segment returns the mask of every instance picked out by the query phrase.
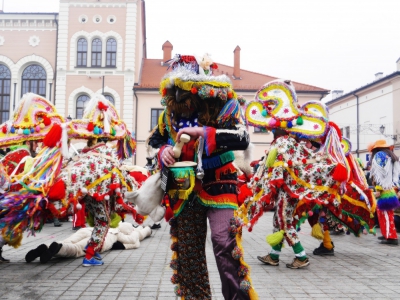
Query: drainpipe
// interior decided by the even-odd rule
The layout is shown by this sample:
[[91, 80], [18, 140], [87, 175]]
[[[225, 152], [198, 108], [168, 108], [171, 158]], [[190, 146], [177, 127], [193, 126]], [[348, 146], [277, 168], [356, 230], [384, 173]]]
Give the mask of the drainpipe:
[[56, 44], [55, 63], [54, 80], [54, 107], [56, 104], [56, 91], [57, 73], [57, 65], [58, 47], [58, 34], [59, 26], [57, 18], [57, 14], [54, 15], [54, 20], [56, 24]]
[[357, 148], [356, 150], [357, 158], [359, 158], [359, 96], [354, 93], [353, 92], [353, 96], [357, 97], [356, 98], [356, 104], [357, 120]]
[[15, 110], [16, 98], [16, 91], [17, 93], [16, 88], [17, 84], [18, 83], [14, 82], [14, 95], [13, 99], [14, 97], [13, 102], [13, 112]]
[[52, 89], [52, 83], [49, 83], [49, 101], [51, 104], [51, 99], [52, 99], [51, 95]]
[[[136, 102], [134, 98], [135, 104], [135, 126], [134, 124], [135, 132], [135, 139], [137, 142], [137, 126], [138, 110], [138, 96], [137, 96], [135, 88], [133, 86], [134, 97], [136, 98]], [[137, 157], [135, 153], [134, 160], [134, 165], [136, 165], [136, 157]]]

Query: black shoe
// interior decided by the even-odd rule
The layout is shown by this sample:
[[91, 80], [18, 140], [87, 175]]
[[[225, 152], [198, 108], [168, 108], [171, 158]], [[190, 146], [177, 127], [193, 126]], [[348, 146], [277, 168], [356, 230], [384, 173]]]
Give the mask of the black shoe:
[[392, 245], [397, 246], [398, 244], [398, 239], [385, 239], [387, 240], [383, 240], [379, 243], [381, 244]]
[[157, 224], [155, 223], [149, 228], [154, 229], [160, 229], [161, 228], [161, 224]]
[[72, 230], [76, 231], [82, 228], [81, 226], [76, 226], [75, 228], [74, 226]]
[[55, 255], [59, 252], [62, 246], [63, 245], [55, 242], [53, 242], [50, 246], [47, 251], [46, 251], [40, 255], [40, 262], [42, 263], [46, 263]]
[[321, 243], [319, 247], [315, 249], [314, 248], [313, 254], [316, 255], [322, 255], [320, 256], [327, 255], [334, 255], [334, 250], [333, 248], [331, 249], [330, 250], [324, 247], [323, 243]]
[[54, 220], [54, 226], [57, 227], [61, 227], [62, 225], [58, 219], [56, 217]]
[[329, 233], [332, 235], [344, 235], [345, 233], [346, 232], [342, 229], [338, 229], [340, 230], [334, 230]]
[[31, 250], [26, 254], [25, 259], [27, 263], [29, 263], [31, 262], [42, 255], [42, 254], [48, 250], [48, 249], [47, 245], [43, 244], [41, 244], [36, 248], [32, 250]]
[[377, 240], [385, 240], [387, 239], [383, 236], [381, 236], [377, 238], [379, 239]]
[[0, 263], [8, 263], [11, 261], [8, 259], [6, 259], [2, 257], [2, 248], [0, 248]]

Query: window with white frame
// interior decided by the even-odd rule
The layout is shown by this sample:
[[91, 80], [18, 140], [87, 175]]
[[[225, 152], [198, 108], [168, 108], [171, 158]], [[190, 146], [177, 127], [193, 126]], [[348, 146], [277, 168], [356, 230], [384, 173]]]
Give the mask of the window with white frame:
[[346, 126], [345, 129], [345, 137], [349, 139], [350, 137], [350, 126]]
[[46, 72], [42, 66], [35, 64], [33, 64], [27, 67], [26, 67], [22, 74], [22, 95], [26, 93], [31, 92], [37, 94], [41, 96], [46, 97], [46, 81], [47, 77]]
[[106, 49], [106, 66], [109, 67], [116, 67], [116, 59], [117, 47], [117, 43], [115, 39], [114, 38], [110, 38], [107, 40]]
[[0, 64], [0, 124], [5, 122], [9, 119], [10, 107], [10, 97], [11, 77], [11, 73], [8, 67], [4, 65]]
[[80, 67], [86, 67], [87, 65], [87, 40], [84, 38], [80, 38], [77, 43], [77, 66]]
[[91, 66], [94, 67], [101, 67], [102, 55], [102, 42], [99, 38], [95, 38], [92, 42], [91, 61]]
[[83, 116], [84, 110], [86, 107], [90, 99], [89, 95], [83, 94], [79, 96], [78, 97], [76, 101], [76, 119], [81, 119]]
[[158, 109], [151, 109], [151, 125], [150, 130], [151, 130], [156, 126], [158, 125], [158, 120], [161, 114], [164, 110], [165, 109], [160, 109], [156, 108]]
[[114, 105], [115, 105], [115, 101], [112, 95], [106, 94], [103, 96]]

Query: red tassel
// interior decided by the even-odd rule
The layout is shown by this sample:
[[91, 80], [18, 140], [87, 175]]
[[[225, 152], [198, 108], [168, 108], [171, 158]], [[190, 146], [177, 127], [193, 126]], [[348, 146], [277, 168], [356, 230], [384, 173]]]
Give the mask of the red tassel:
[[93, 122], [89, 122], [87, 126], [87, 130], [89, 131], [93, 131], [94, 130], [94, 126]]
[[166, 207], [165, 220], [168, 222], [174, 215], [174, 214], [170, 206], [170, 204], [168, 196], [166, 195], [164, 198], [164, 200]]
[[238, 197], [238, 205], [241, 206], [247, 198], [252, 196], [253, 195], [252, 190], [246, 185], [248, 184], [245, 184], [240, 187], [240, 191]]
[[332, 175], [333, 179], [337, 181], [342, 182], [347, 180], [347, 171], [346, 167], [341, 164], [338, 164], [334, 169], [334, 171]]
[[48, 193], [48, 197], [50, 201], [55, 201], [64, 199], [66, 196], [66, 187], [64, 182], [60, 179], [51, 187]]
[[144, 217], [142, 215], [138, 214], [136, 214], [135, 219], [135, 220], [138, 224], [142, 224], [144, 220]]
[[43, 141], [44, 145], [51, 148], [56, 146], [56, 145], [60, 140], [61, 142], [62, 130], [62, 129], [60, 125], [56, 123], [55, 123], [45, 137]]

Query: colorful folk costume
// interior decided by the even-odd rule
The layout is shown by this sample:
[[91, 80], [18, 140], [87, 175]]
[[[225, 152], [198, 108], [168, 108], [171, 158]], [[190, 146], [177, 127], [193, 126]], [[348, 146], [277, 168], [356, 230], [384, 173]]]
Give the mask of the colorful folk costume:
[[[208, 218], [210, 225], [213, 248], [222, 284], [222, 293], [225, 299], [256, 299], [257, 295], [251, 285], [249, 268], [243, 259], [243, 249], [241, 245], [242, 224], [239, 219], [234, 217], [234, 213], [238, 206], [237, 181], [236, 169], [232, 163], [234, 156], [231, 150], [245, 150], [249, 143], [249, 137], [242, 121], [239, 102], [228, 77], [224, 75], [211, 76], [212, 70], [217, 67], [207, 56], [198, 61], [192, 56], [177, 56], [170, 62], [173, 70], [162, 79], [160, 90], [162, 97], [161, 103], [166, 107], [159, 120], [158, 126], [153, 132], [149, 140], [149, 146], [160, 149], [158, 153], [158, 161], [161, 165], [166, 194], [165, 202], [167, 207], [166, 218], [170, 218], [173, 257], [170, 265], [173, 270], [172, 283], [176, 284], [175, 293], [183, 299], [211, 299], [211, 294], [205, 252]], [[163, 157], [177, 144], [177, 132], [194, 129], [201, 133], [199, 140], [192, 139], [184, 145], [179, 156], [180, 162], [167, 166]]]
[[[254, 196], [246, 199], [239, 212], [250, 231], [263, 212], [271, 209], [276, 206], [273, 222], [274, 234], [267, 236], [267, 241], [272, 247], [270, 254], [258, 259], [267, 264], [277, 266], [284, 239], [292, 247], [295, 254], [295, 258], [292, 263], [285, 265], [290, 268], [302, 268], [309, 265], [309, 260], [300, 242], [296, 227], [301, 217], [305, 220], [317, 209], [325, 208], [341, 219], [348, 217], [341, 214], [341, 199], [350, 171], [335, 126], [327, 122], [327, 118], [312, 111], [319, 106], [312, 104], [306, 109], [298, 106], [296, 93], [290, 81], [283, 81], [277, 80], [266, 84], [256, 93], [256, 100], [248, 105], [246, 111], [246, 117], [249, 124], [261, 128], [275, 131], [275, 139], [271, 144], [269, 154], [259, 167], [250, 184]], [[321, 143], [319, 151], [315, 152], [306, 146], [307, 142], [312, 140]], [[300, 216], [295, 213], [299, 207], [307, 208]]]
[[389, 146], [385, 140], [378, 140], [369, 147], [368, 151], [372, 152], [371, 159], [371, 175], [377, 195], [377, 213], [379, 224], [383, 238], [385, 238], [380, 242], [384, 244], [398, 245], [398, 238], [394, 222], [394, 210], [400, 206], [400, 204], [394, 188], [396, 187], [399, 181], [400, 169], [399, 160], [389, 148]]
[[[28, 171], [32, 164], [34, 153], [30, 152], [32, 144], [38, 142], [42, 142], [54, 124], [60, 124], [64, 122], [64, 118], [58, 114], [55, 107], [47, 100], [41, 96], [31, 93], [27, 93], [20, 100], [11, 119], [0, 125], [0, 148], [7, 148], [12, 149], [1, 160], [2, 167], [9, 177], [9, 186], [4, 192], [17, 192], [23, 187], [18, 180], [18, 176]], [[18, 247], [23, 236], [17, 234], [18, 238], [11, 238], [6, 234], [4, 229], [5, 223], [0, 220], [0, 227], [2, 244], [7, 244], [14, 247]], [[0, 207], [0, 219], [4, 216], [4, 212]], [[29, 222], [24, 220], [23, 223]], [[38, 227], [42, 226], [38, 224]]]
[[[4, 233], [12, 239], [22, 238], [22, 231], [27, 230], [33, 233], [41, 228], [46, 218], [50, 215], [56, 216], [62, 213], [55, 208], [53, 202], [62, 201], [65, 212], [65, 207], [71, 204], [78, 209], [82, 206], [80, 202], [84, 203], [87, 209], [94, 219], [94, 229], [86, 251], [83, 266], [101, 265], [103, 261], [94, 259], [95, 254], [101, 247], [109, 227], [109, 215], [113, 212], [124, 213], [128, 212], [133, 214], [138, 222], [142, 219], [131, 206], [125, 204], [123, 200], [122, 189], [129, 190], [136, 189], [136, 183], [129, 175], [127, 171], [122, 170], [119, 160], [130, 157], [133, 153], [135, 145], [125, 124], [119, 117], [114, 107], [103, 96], [99, 95], [91, 99], [86, 108], [82, 119], [60, 124], [53, 124], [51, 129], [45, 137], [43, 142], [45, 146], [35, 158], [31, 168], [26, 174], [21, 174], [18, 182], [23, 183], [23, 187], [18, 194], [8, 193], [1, 201], [0, 211], [3, 215], [0, 223]], [[71, 161], [66, 167], [62, 169], [63, 158], [68, 158], [68, 139], [88, 139], [91, 144], [83, 152], [78, 161]], [[116, 150], [115, 150], [96, 140], [105, 138], [118, 141]], [[27, 213], [31, 218], [26, 218]]]
[[[334, 246], [330, 236], [330, 230], [338, 231], [347, 228], [347, 234], [353, 233], [357, 238], [362, 233], [367, 234], [368, 232], [375, 234], [374, 225], [374, 213], [376, 209], [376, 201], [372, 191], [368, 185], [364, 174], [359, 164], [354, 158], [351, 153], [351, 142], [347, 139], [342, 137], [340, 131], [333, 122], [328, 123], [335, 129], [346, 157], [346, 164], [350, 170], [348, 179], [345, 186], [344, 194], [341, 194], [340, 205], [338, 208], [332, 211], [323, 206], [316, 205], [313, 203], [300, 201], [294, 212], [294, 219], [299, 220], [296, 225], [298, 231], [303, 221], [307, 218], [312, 229], [311, 235], [316, 238], [322, 240], [320, 246], [313, 251], [313, 255], [334, 255]], [[328, 120], [329, 114], [324, 104], [316, 101], [310, 101], [302, 106], [302, 110], [310, 114], [323, 117]], [[319, 148], [320, 144], [312, 141], [311, 143]], [[314, 152], [319, 151], [316, 148]], [[322, 138], [320, 142], [325, 138]]]

